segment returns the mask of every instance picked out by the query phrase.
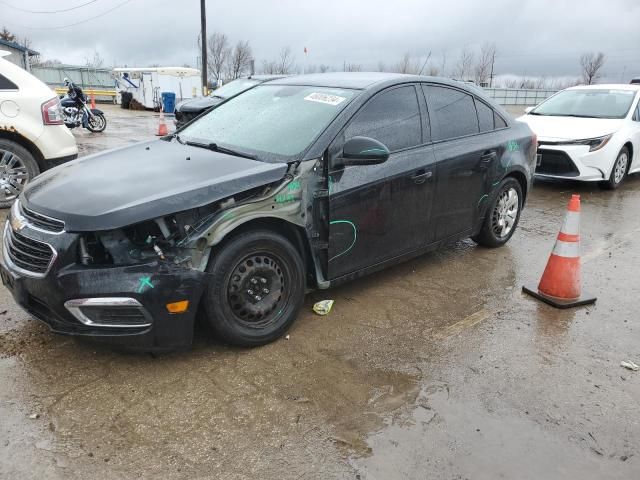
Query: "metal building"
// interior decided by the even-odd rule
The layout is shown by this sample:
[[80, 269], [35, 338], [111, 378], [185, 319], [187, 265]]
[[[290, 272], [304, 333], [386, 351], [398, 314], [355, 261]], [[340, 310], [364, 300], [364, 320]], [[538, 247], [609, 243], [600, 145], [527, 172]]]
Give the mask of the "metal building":
[[3, 57], [5, 59], [15, 64], [28, 71], [31, 71], [31, 57], [39, 56], [39, 53], [15, 42], [6, 40], [0, 39], [0, 50], [4, 50], [10, 52], [10, 55]]

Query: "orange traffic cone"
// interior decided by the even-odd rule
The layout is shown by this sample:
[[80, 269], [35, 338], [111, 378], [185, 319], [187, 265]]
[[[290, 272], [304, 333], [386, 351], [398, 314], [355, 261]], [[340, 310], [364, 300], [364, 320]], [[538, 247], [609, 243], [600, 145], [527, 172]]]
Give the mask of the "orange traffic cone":
[[523, 286], [523, 291], [544, 302], [557, 308], [566, 308], [589, 304], [596, 302], [596, 298], [581, 292], [580, 257], [580, 195], [572, 195], [564, 222], [537, 289]]
[[91, 94], [91, 108], [94, 109], [96, 108], [95, 98], [95, 94], [93, 91]]
[[167, 125], [166, 125], [164, 117], [163, 109], [161, 107], [160, 111], [159, 124], [158, 129], [157, 136], [166, 136], [168, 133]]

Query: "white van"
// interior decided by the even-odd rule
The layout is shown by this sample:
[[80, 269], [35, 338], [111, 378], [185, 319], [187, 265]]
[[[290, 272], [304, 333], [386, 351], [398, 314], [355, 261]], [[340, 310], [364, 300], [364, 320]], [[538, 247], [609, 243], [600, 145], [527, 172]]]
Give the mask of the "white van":
[[0, 50], [0, 208], [5, 208], [11, 205], [27, 183], [42, 171], [76, 158], [78, 154], [75, 138], [63, 122], [62, 111], [58, 97], [48, 86], [26, 71], [3, 58], [11, 53]]

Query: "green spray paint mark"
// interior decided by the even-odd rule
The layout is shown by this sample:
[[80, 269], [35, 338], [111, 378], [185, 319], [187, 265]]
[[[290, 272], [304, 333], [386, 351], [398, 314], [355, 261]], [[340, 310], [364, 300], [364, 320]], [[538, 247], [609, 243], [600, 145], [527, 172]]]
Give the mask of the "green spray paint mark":
[[331, 194], [333, 190], [334, 186], [333, 176], [329, 175], [328, 180], [328, 190], [329, 194]]
[[234, 212], [226, 212], [221, 218], [221, 220], [227, 220], [232, 218], [236, 215], [235, 214]]
[[488, 195], [486, 194], [481, 197], [480, 198], [477, 204], [477, 207], [478, 209], [482, 201], [484, 201], [487, 197], [488, 199]]
[[291, 192], [295, 191], [299, 191], [301, 189], [301, 185], [299, 180], [295, 180], [297, 181], [292, 181], [288, 186], [288, 190]]
[[276, 203], [286, 203], [291, 202], [296, 200], [296, 196], [293, 194], [277, 194], [274, 199]]
[[384, 153], [382, 154], [388, 153], [388, 151], [384, 149], [378, 148], [370, 148], [372, 149], [367, 149], [360, 152], [360, 154], [375, 153]]
[[357, 229], [354, 223], [350, 221], [346, 220], [336, 220], [330, 222], [330, 225], [339, 224], [347, 224], [351, 226], [353, 230], [353, 240], [347, 249], [329, 259], [331, 261], [349, 252], [354, 246], [357, 240]]
[[520, 150], [520, 146], [518, 142], [514, 140], [512, 140], [507, 143], [507, 151], [511, 152], [518, 151]]
[[139, 280], [139, 286], [137, 292], [138, 293], [142, 293], [145, 287], [149, 287], [149, 288], [153, 289], [154, 287], [151, 281], [151, 278], [147, 276], [148, 277], [141, 277]]

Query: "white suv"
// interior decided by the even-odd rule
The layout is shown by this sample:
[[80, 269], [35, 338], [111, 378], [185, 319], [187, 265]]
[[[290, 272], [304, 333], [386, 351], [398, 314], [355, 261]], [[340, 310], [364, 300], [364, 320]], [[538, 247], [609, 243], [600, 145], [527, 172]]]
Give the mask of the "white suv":
[[78, 154], [75, 138], [64, 124], [59, 99], [49, 87], [28, 72], [1, 57], [7, 56], [10, 52], [0, 51], [0, 208], [8, 207], [18, 196], [26, 184], [42, 171], [76, 158]]

